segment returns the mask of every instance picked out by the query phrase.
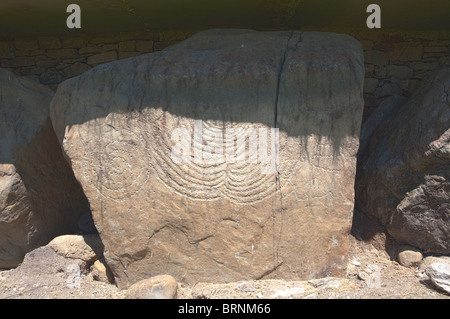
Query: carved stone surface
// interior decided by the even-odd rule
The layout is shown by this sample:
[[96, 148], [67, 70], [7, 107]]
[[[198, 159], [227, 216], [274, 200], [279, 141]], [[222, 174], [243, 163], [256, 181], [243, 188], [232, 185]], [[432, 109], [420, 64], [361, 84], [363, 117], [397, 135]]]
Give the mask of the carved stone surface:
[[99, 66], [61, 84], [52, 103], [51, 114], [55, 129], [76, 176], [89, 199], [94, 220], [105, 247], [105, 257], [120, 287], [126, 287], [142, 279], [165, 273], [183, 282], [212, 281], [233, 281], [251, 278], [280, 278], [303, 279], [326, 276], [339, 276], [345, 273], [348, 241], [353, 207], [353, 190], [360, 123], [363, 108], [362, 87], [364, 71], [362, 50], [359, 43], [349, 36], [314, 32], [260, 32], [244, 30], [213, 30], [200, 33], [163, 51]]

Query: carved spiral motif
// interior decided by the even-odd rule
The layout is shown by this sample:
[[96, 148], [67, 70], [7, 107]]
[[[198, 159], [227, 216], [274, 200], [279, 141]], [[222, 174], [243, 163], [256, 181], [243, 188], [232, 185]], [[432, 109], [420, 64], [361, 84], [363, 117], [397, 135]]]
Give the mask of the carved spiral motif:
[[85, 142], [85, 149], [86, 155], [83, 162], [84, 176], [87, 176], [93, 186], [104, 196], [117, 201], [134, 196], [146, 183], [148, 177], [149, 165], [145, 142], [142, 137], [130, 130], [125, 130], [122, 126], [118, 131], [114, 129], [106, 130], [101, 134], [99, 139], [87, 139]]

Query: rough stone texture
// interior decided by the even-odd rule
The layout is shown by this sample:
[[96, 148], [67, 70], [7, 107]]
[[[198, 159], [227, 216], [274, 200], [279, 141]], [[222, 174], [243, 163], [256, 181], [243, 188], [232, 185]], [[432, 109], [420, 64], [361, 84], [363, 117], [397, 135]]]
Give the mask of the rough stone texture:
[[434, 263], [429, 266], [425, 269], [426, 274], [430, 277], [431, 282], [438, 288], [446, 292], [446, 293], [450, 293], [450, 263]]
[[80, 259], [88, 264], [92, 264], [96, 260], [100, 259], [103, 255], [103, 248], [104, 248], [99, 236], [94, 234], [88, 235], [65, 235], [59, 236], [53, 239], [48, 245], [50, 247], [57, 253], [67, 258]]
[[79, 259], [67, 258], [57, 253], [47, 245], [35, 249], [25, 255], [23, 262], [18, 267], [4, 271], [0, 271], [0, 293], [1, 299], [35, 299], [39, 300], [46, 299], [84, 299], [88, 298], [97, 300], [102, 299], [124, 299], [125, 293], [121, 291], [114, 285], [98, 281], [93, 278], [97, 275], [94, 269], [92, 273], [86, 267], [86, 263]]
[[55, 69], [48, 69], [47, 71], [43, 73], [39, 76], [39, 80], [41, 83], [46, 85], [57, 84], [61, 82], [63, 78], [63, 76], [60, 72]]
[[401, 96], [403, 92], [398, 81], [394, 78], [391, 79], [379, 81], [378, 85], [373, 94], [375, 98], [380, 99], [386, 98], [394, 96]]
[[140, 52], [151, 52], [153, 49], [154, 42], [152, 41], [137, 41], [136, 46], [136, 50]]
[[43, 50], [54, 49], [60, 49], [61, 47], [61, 41], [59, 38], [51, 37], [40, 37], [39, 39], [38, 37], [39, 47], [39, 48]]
[[[169, 30], [160, 33], [150, 32], [129, 32], [117, 34], [84, 34], [77, 36], [39, 37], [35, 40], [39, 43], [39, 50], [25, 50], [18, 40], [0, 41], [0, 66], [9, 68], [19, 75], [40, 75], [47, 72], [49, 68], [56, 68], [60, 71], [64, 70], [63, 75], [65, 79], [76, 76], [85, 71], [86, 65], [88, 59], [95, 62], [102, 61], [102, 63], [111, 61], [92, 56], [109, 51], [116, 51], [108, 53], [110, 59], [123, 59], [147, 53], [161, 50], [174, 43], [185, 39], [200, 30], [179, 31], [175, 32]], [[419, 80], [429, 75], [431, 71], [441, 66], [450, 64], [450, 49], [449, 32], [428, 32], [369, 30], [365, 32], [343, 28], [333, 28], [321, 31], [333, 31], [339, 33], [348, 33], [360, 41], [365, 53], [366, 80], [364, 91], [370, 95], [376, 90], [378, 81], [393, 78], [399, 80], [405, 95], [409, 96], [417, 87]], [[376, 99], [370, 99], [376, 102], [366, 103], [365, 119], [380, 102]], [[76, 50], [66, 50], [64, 55], [54, 54], [62, 48]]]
[[14, 42], [16, 48], [20, 50], [34, 50], [39, 48], [37, 43], [36, 40], [32, 39], [16, 39]]
[[387, 68], [386, 76], [389, 77], [393, 77], [401, 80], [405, 79], [409, 79], [413, 77], [413, 70], [406, 66], [402, 65], [389, 65]]
[[428, 266], [429, 266], [434, 263], [450, 263], [450, 256], [428, 256], [424, 258], [423, 259], [419, 267], [419, 271], [424, 272]]
[[[449, 33], [424, 32], [420, 33], [408, 32], [392, 32], [379, 30], [379, 32], [349, 32], [360, 41], [363, 46], [365, 54], [365, 69], [366, 69], [364, 90], [365, 96], [365, 107], [363, 119], [363, 123], [380, 105], [387, 96], [380, 96], [379, 84], [388, 81], [392, 82], [396, 80], [400, 86], [396, 90], [398, 94], [409, 98], [416, 90], [420, 81], [421, 80], [430, 76], [433, 71], [447, 64], [450, 51], [450, 46], [448, 41]], [[383, 93], [388, 93], [393, 90], [388, 90]]]
[[117, 59], [117, 55], [116, 51], [110, 51], [108, 52], [100, 53], [89, 57], [87, 60], [87, 63], [91, 65], [95, 65], [97, 64], [109, 62], [113, 61]]
[[28, 275], [35, 273], [35, 274], [39, 274], [39, 277], [61, 277], [57, 274], [63, 274], [73, 266], [81, 270], [83, 267], [83, 260], [65, 258], [54, 251], [54, 250], [47, 246], [42, 246], [27, 253], [24, 258], [22, 263], [17, 267], [10, 271], [20, 274], [20, 273]]
[[91, 272], [94, 279], [94, 280], [101, 281], [101, 282], [113, 284], [114, 282], [114, 277], [111, 271], [107, 265], [105, 260], [103, 259], [105, 258], [99, 258], [101, 259], [95, 261], [91, 268]]
[[27, 78], [19, 78], [8, 71], [0, 69], [0, 235], [0, 268], [14, 267], [21, 262], [26, 252], [45, 244], [56, 236], [64, 233], [76, 231], [76, 222], [80, 214], [87, 209], [87, 201], [69, 166], [63, 156], [49, 118], [48, 109], [54, 92]]
[[68, 59], [77, 58], [78, 56], [77, 51], [74, 49], [55, 49], [53, 50], [49, 50], [47, 51], [47, 55], [49, 58], [56, 59]]
[[373, 93], [376, 89], [378, 86], [379, 79], [369, 78], [365, 78], [364, 83], [364, 93]]
[[14, 54], [13, 45], [10, 43], [1, 41], [0, 44], [0, 58], [14, 59]]
[[369, 50], [364, 52], [364, 61], [367, 63], [373, 64], [379, 66], [387, 65], [389, 62], [389, 53], [387, 53], [382, 51], [374, 50]]
[[419, 248], [426, 253], [450, 254], [450, 185], [449, 181], [450, 171], [450, 131], [449, 127], [450, 113], [450, 68], [444, 68], [422, 82], [418, 91], [407, 103], [402, 106], [375, 131], [368, 147], [360, 162], [356, 185], [356, 206], [358, 210], [378, 218], [396, 240]]
[[420, 41], [411, 41], [409, 42], [402, 42], [394, 44], [390, 54], [390, 61], [408, 61], [421, 60], [423, 53], [423, 47]]
[[2, 61], [1, 66], [3, 68], [11, 68], [26, 67], [33, 66], [35, 63], [35, 61], [33, 57], [23, 56], [19, 56], [11, 60], [6, 60]]
[[66, 78], [70, 78], [76, 76], [77, 76], [90, 69], [91, 67], [85, 63], [77, 62], [64, 69], [63, 73]]
[[365, 153], [370, 141], [372, 135], [381, 124], [388, 118], [402, 105], [408, 100], [404, 97], [399, 95], [392, 95], [383, 100], [380, 104], [370, 116], [366, 120], [362, 125], [361, 129], [360, 138], [360, 146], [358, 152], [358, 159]]
[[411, 267], [418, 266], [421, 264], [423, 257], [421, 251], [414, 247], [407, 245], [401, 245], [399, 248], [398, 259], [399, 263], [404, 266], [407, 267]]
[[[259, 32], [243, 30], [214, 30], [198, 34], [164, 51], [99, 66], [61, 84], [52, 103], [52, 120], [61, 143], [76, 175], [89, 199], [94, 220], [105, 247], [105, 258], [121, 288], [162, 272], [186, 282], [222, 280], [229, 281], [251, 278], [307, 278], [344, 275], [353, 206], [353, 188], [362, 108], [363, 56], [360, 44], [349, 36], [314, 32]], [[205, 145], [224, 151], [224, 128], [260, 128], [269, 130], [260, 139], [266, 136], [269, 147], [259, 152], [269, 151], [272, 146], [270, 128], [279, 127], [279, 161], [273, 171], [263, 174], [264, 163], [225, 162], [222, 156], [213, 164], [177, 163], [170, 153], [179, 143], [171, 135], [176, 128], [185, 128], [188, 136], [193, 137], [194, 120], [200, 121]], [[201, 149], [194, 141], [194, 153]]]
[[151, 278], [142, 280], [136, 283], [129, 288], [126, 293], [125, 298], [128, 299], [177, 299], [178, 284], [177, 280], [171, 276], [167, 275], [160, 275]]

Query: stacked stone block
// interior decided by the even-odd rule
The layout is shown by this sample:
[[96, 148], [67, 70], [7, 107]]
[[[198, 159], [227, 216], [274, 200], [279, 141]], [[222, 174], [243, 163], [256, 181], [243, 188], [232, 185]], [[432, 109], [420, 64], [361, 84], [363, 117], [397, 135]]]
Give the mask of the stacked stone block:
[[408, 97], [414, 92], [422, 79], [429, 76], [433, 71], [445, 65], [450, 65], [450, 35], [441, 33], [415, 34], [396, 33], [392, 34], [377, 34], [373, 36], [366, 32], [365, 34], [355, 35], [363, 46], [365, 58], [365, 80], [364, 87], [365, 109], [364, 118], [368, 117], [378, 105], [382, 102], [384, 98], [394, 95], [400, 95]]
[[37, 76], [42, 84], [48, 85], [54, 88], [65, 79], [77, 76], [96, 65], [161, 50], [169, 45], [184, 39], [190, 35], [183, 32], [171, 32], [162, 34], [146, 33], [136, 33], [113, 35], [97, 35], [93, 36], [83, 35], [63, 38], [53, 37], [41, 37], [34, 39], [6, 39], [0, 40], [0, 67], [13, 71], [16, 75], [31, 76]]
[[[99, 64], [132, 57], [151, 52], [159, 51], [170, 45], [185, 39], [198, 31], [174, 31], [159, 33], [128, 33], [109, 35], [81, 35], [63, 38], [59, 37], [40, 37], [36, 39], [0, 39], [0, 67], [8, 69], [18, 75], [39, 77], [40, 82], [49, 86], [54, 89], [64, 80], [78, 75]], [[339, 33], [347, 33], [359, 40], [363, 48], [365, 57], [365, 73], [364, 94], [365, 104], [364, 121], [386, 97], [394, 95], [410, 96], [416, 89], [420, 81], [442, 66], [450, 64], [450, 32], [414, 32], [386, 31], [382, 29], [377, 31], [369, 30], [333, 30]]]

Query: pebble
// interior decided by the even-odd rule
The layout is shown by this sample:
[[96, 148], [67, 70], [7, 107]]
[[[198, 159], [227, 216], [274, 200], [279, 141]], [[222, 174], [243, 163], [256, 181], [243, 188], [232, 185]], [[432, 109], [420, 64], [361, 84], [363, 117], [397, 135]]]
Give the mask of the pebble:
[[361, 267], [361, 263], [360, 262], [356, 260], [352, 260], [351, 263], [356, 266], [359, 267]]
[[398, 260], [401, 265], [407, 267], [414, 267], [419, 266], [422, 261], [423, 257], [423, 256], [420, 250], [414, 247], [407, 245], [403, 245], [399, 247]]
[[256, 287], [255, 289], [250, 283], [246, 282], [241, 282], [243, 283], [238, 284], [235, 289], [242, 292], [251, 292], [256, 291]]
[[159, 275], [151, 278], [142, 280], [134, 284], [127, 290], [126, 295], [126, 299], [176, 299], [177, 297], [178, 283], [176, 279], [169, 275]]

